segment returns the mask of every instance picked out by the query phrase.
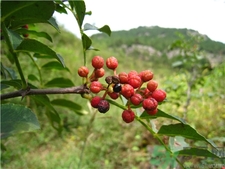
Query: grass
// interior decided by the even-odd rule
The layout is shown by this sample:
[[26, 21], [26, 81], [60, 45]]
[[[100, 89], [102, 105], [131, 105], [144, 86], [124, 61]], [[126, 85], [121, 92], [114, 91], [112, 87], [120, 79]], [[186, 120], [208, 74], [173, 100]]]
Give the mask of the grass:
[[[67, 169], [94, 169], [98, 168], [111, 169], [132, 169], [145, 168], [160, 165], [160, 162], [156, 163], [150, 159], [157, 154], [152, 154], [159, 145], [151, 135], [138, 123], [125, 124], [121, 118], [121, 110], [112, 105], [109, 112], [105, 114], [95, 113], [86, 100], [77, 95], [61, 95], [57, 96], [50, 96], [50, 99], [59, 98], [63, 98], [75, 101], [84, 107], [88, 114], [81, 116], [67, 109], [56, 107], [63, 121], [64, 129], [61, 137], [51, 126], [48, 121], [43, 107], [37, 106], [30, 102], [30, 106], [37, 115], [41, 124], [41, 130], [30, 133], [24, 133], [10, 137], [1, 141], [8, 151], [1, 151], [2, 158], [1, 163], [2, 168], [7, 169], [29, 169], [33, 168], [38, 169], [46, 168]], [[189, 123], [197, 129], [202, 134], [208, 138], [223, 137], [225, 133], [224, 128], [225, 122], [224, 107], [225, 103], [224, 98], [225, 94], [223, 89], [224, 85], [225, 70], [224, 64], [214, 70], [210, 75], [205, 77], [204, 85], [199, 85], [194, 89], [191, 103], [189, 107], [188, 116]], [[160, 109], [178, 116], [182, 116], [183, 109], [182, 107], [185, 101], [185, 82], [182, 75], [178, 72], [176, 72], [163, 62], [159, 60], [159, 64], [154, 63], [149, 60], [142, 60], [131, 56], [127, 56], [121, 51], [115, 51], [103, 48], [101, 51], [88, 51], [87, 56], [87, 66], [91, 69], [90, 63], [92, 56], [99, 55], [105, 58], [113, 55], [118, 58], [119, 62], [118, 72], [134, 70], [140, 71], [146, 69], [152, 70], [155, 74], [154, 79], [158, 81], [161, 87], [168, 91], [167, 103], [160, 105]], [[75, 85], [80, 85], [82, 81], [77, 74], [77, 68], [83, 65], [81, 49], [81, 42], [67, 33], [61, 32], [62, 38], [54, 35], [54, 41], [55, 47], [51, 44], [53, 48], [65, 58], [65, 62], [70, 72], [55, 70], [41, 70], [44, 83], [48, 81], [52, 78], [61, 76], [71, 79]], [[32, 62], [25, 60], [25, 56], [21, 56], [21, 63], [24, 68], [24, 72], [27, 78], [29, 73], [34, 71]], [[171, 122], [166, 119], [153, 120], [158, 127], [162, 124], [167, 124]], [[49, 60], [38, 60], [37, 62], [40, 67]], [[107, 75], [113, 72], [107, 71]], [[23, 103], [30, 101], [25, 99]], [[218, 144], [224, 144], [220, 140]]]

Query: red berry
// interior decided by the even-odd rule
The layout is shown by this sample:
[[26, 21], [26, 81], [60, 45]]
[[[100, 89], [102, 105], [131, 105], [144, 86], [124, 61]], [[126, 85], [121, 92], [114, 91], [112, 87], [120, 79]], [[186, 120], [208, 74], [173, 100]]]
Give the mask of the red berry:
[[151, 80], [147, 83], [147, 87], [150, 92], [152, 92], [156, 90], [158, 86], [158, 84], [155, 80]]
[[158, 89], [154, 91], [151, 96], [156, 100], [156, 101], [161, 102], [166, 98], [166, 92], [160, 89]]
[[121, 84], [125, 84], [128, 83], [128, 74], [124, 72], [120, 72], [122, 73], [119, 73], [119, 76], [118, 74], [120, 82]]
[[119, 97], [119, 94], [115, 92], [111, 92], [113, 93], [108, 93], [108, 94], [110, 97], [111, 98], [115, 100]]
[[117, 68], [118, 64], [118, 62], [116, 58], [112, 56], [113, 57], [109, 57], [106, 61], [106, 65], [108, 68], [113, 70]]
[[22, 26], [22, 28], [28, 29], [29, 27], [27, 23], [26, 25]]
[[136, 88], [140, 87], [142, 83], [141, 78], [137, 75], [133, 74], [133, 75], [128, 76], [128, 82], [132, 87], [136, 89]]
[[105, 113], [109, 110], [110, 106], [109, 102], [105, 100], [100, 100], [100, 102], [98, 104], [98, 111], [101, 113]]
[[144, 98], [148, 98], [151, 94], [151, 93], [146, 87], [143, 91], [142, 89], [143, 95]]
[[95, 56], [94, 58], [93, 56], [92, 62], [92, 66], [97, 69], [99, 69], [103, 67], [104, 65], [104, 59], [100, 56]]
[[89, 72], [88, 68], [84, 66], [82, 66], [78, 69], [78, 73], [80, 77], [87, 77], [87, 76]]
[[125, 98], [129, 99], [134, 93], [134, 88], [129, 84], [124, 84], [122, 87], [121, 93]]
[[130, 98], [131, 103], [134, 105], [139, 105], [143, 100], [143, 98], [140, 94], [136, 93]]
[[157, 107], [156, 109], [148, 111], [145, 111], [150, 115], [155, 115], [158, 111]]
[[91, 81], [90, 88], [91, 92], [95, 93], [99, 93], [102, 89], [103, 88], [102, 84], [98, 81], [93, 81], [92, 83]]
[[144, 99], [142, 103], [142, 107], [147, 111], [151, 111], [157, 108], [158, 104], [158, 102], [153, 98], [147, 98], [149, 99]]
[[141, 72], [140, 71], [139, 75], [144, 83], [145, 82], [146, 82], [152, 79], [153, 77], [153, 73], [149, 70], [145, 70]]
[[91, 101], [91, 106], [95, 108], [98, 108], [98, 103], [99, 105], [100, 100], [102, 100], [102, 98], [98, 96], [96, 96], [92, 98]]
[[133, 111], [129, 110], [124, 110], [122, 114], [122, 118], [124, 122], [129, 123], [133, 121], [135, 117], [135, 115]]
[[96, 78], [100, 78], [104, 76], [105, 72], [106, 71], [102, 68], [98, 69], [95, 69], [95, 76]]
[[134, 70], [130, 71], [128, 74], [128, 78], [132, 77], [133, 76], [137, 76], [138, 74], [138, 72]]

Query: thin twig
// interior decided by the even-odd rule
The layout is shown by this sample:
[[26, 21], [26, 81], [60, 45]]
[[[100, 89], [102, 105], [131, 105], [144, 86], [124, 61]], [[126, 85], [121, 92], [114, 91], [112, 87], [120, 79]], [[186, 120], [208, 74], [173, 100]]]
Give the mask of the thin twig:
[[28, 89], [23, 89], [16, 91], [4, 94], [1, 95], [1, 99], [0, 100], [3, 100], [18, 97], [25, 97], [27, 95], [38, 95], [55, 94], [81, 94], [88, 93], [90, 92], [86, 85], [82, 85], [80, 86], [64, 88], [59, 88], [41, 89], [34, 89], [26, 88]]

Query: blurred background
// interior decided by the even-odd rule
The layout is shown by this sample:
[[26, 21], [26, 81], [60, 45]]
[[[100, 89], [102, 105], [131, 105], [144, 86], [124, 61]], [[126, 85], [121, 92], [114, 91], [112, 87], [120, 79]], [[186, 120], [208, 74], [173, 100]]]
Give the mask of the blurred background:
[[[119, 64], [117, 72], [128, 72], [132, 70], [141, 71], [150, 68], [154, 73], [154, 79], [159, 82], [159, 87], [167, 92], [167, 101], [160, 105], [160, 109], [166, 112], [183, 118], [200, 133], [213, 141], [219, 146], [224, 147], [225, 141], [225, 50], [225, 23], [223, 22], [225, 14], [225, 2], [220, 0], [194, 1], [167, 1], [163, 0], [155, 1], [96, 1], [86, 0], [87, 11], [92, 10], [92, 16], [87, 16], [83, 23], [89, 23], [100, 27], [107, 24], [113, 31], [110, 37], [104, 34], [99, 34], [93, 30], [86, 33], [92, 36], [93, 46], [100, 51], [87, 51], [87, 66], [92, 71], [91, 62], [92, 56], [99, 55], [106, 59], [111, 56], [117, 57]], [[57, 109], [63, 122], [64, 129], [61, 136], [51, 126], [41, 106], [35, 106], [28, 98], [22, 102], [30, 106], [37, 115], [41, 125], [41, 130], [29, 133], [18, 134], [1, 141], [7, 150], [1, 153], [1, 166], [5, 169], [79, 169], [94, 169], [98, 168], [111, 169], [130, 169], [179, 168], [176, 163], [164, 149], [142, 125], [136, 122], [125, 124], [121, 117], [122, 110], [112, 105], [109, 112], [105, 114], [95, 114], [95, 110], [91, 108], [89, 102], [78, 95], [56, 95], [49, 98], [64, 98], [75, 101], [83, 106], [84, 110], [83, 116], [73, 111], [59, 107]], [[42, 70], [43, 75], [43, 82], [47, 82], [50, 77], [65, 77], [70, 79], [77, 85], [82, 84], [82, 80], [77, 74], [78, 68], [83, 65], [82, 43], [79, 37], [79, 30], [75, 20], [71, 15], [53, 14], [60, 26], [61, 34], [53, 28], [45, 24], [29, 25], [29, 29], [39, 31], [47, 31], [53, 38], [53, 43], [38, 38], [63, 56], [67, 67], [71, 71], [49, 70]], [[212, 164], [215, 159], [191, 157], [182, 161], [188, 164]], [[34, 71], [31, 66], [31, 61], [22, 59], [22, 65], [24, 69], [24, 73], [28, 75], [30, 71]], [[158, 129], [162, 124], [168, 124], [173, 122], [163, 119], [152, 120]], [[44, 60], [37, 60], [37, 64], [41, 66], [48, 62]], [[107, 70], [106, 74], [111, 75], [111, 71]], [[21, 103], [20, 98], [14, 100]], [[3, 55], [1, 59], [7, 62]], [[196, 147], [203, 143], [196, 143]], [[167, 136], [164, 141], [168, 141]]]

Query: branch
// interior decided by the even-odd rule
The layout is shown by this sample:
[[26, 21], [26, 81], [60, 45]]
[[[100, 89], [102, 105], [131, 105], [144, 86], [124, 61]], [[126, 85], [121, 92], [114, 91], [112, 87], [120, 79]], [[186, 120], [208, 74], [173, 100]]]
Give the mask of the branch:
[[24, 98], [27, 95], [38, 95], [55, 94], [81, 94], [88, 93], [90, 92], [86, 85], [83, 85], [79, 86], [66, 88], [62, 88], [44, 89], [34, 89], [26, 88], [28, 89], [23, 89], [16, 91], [4, 94], [1, 95], [1, 99], [0, 100], [3, 100], [11, 98], [20, 97]]

